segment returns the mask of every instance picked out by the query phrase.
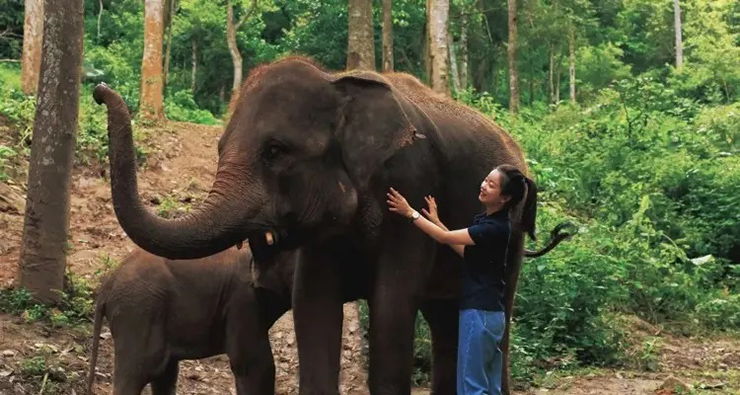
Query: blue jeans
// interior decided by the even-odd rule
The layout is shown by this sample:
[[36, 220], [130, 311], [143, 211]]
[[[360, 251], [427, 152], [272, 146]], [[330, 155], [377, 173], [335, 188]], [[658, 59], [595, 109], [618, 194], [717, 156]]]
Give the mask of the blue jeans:
[[501, 395], [501, 385], [503, 356], [499, 347], [504, 333], [505, 325], [505, 312], [468, 309], [459, 311], [459, 333], [457, 375], [457, 395]]

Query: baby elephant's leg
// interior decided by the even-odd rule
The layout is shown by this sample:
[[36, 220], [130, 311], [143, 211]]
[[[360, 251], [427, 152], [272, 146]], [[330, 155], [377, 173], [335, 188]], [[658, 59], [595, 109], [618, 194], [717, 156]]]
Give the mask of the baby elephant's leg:
[[120, 349], [123, 347], [116, 347], [113, 378], [113, 395], [140, 395], [147, 383], [148, 379], [148, 373], [135, 354]]
[[179, 362], [171, 358], [164, 371], [159, 376], [152, 380], [151, 385], [153, 395], [175, 395], [179, 368]]

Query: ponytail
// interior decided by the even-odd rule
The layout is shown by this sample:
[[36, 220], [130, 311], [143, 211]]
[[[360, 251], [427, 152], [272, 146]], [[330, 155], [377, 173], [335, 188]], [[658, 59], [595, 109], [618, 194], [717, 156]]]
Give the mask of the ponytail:
[[503, 174], [501, 188], [502, 195], [511, 197], [504, 206], [505, 210], [515, 206], [525, 197], [522, 218], [522, 222], [523, 228], [533, 240], [536, 240], [535, 232], [536, 212], [536, 203], [537, 187], [534, 181], [528, 178], [518, 169], [511, 165], [505, 164], [497, 167], [496, 169]]

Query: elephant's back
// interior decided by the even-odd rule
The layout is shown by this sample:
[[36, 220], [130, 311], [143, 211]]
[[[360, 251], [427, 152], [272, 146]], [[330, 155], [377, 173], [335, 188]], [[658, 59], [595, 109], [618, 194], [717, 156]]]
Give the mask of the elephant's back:
[[419, 109], [436, 127], [438, 135], [435, 140], [447, 158], [453, 163], [463, 157], [468, 159], [464, 165], [469, 168], [471, 158], [477, 158], [476, 163], [486, 163], [483, 167], [489, 171], [493, 167], [504, 162], [513, 164], [527, 173], [527, 168], [519, 144], [502, 128], [487, 116], [476, 110], [432, 90], [415, 77], [405, 73], [389, 73], [384, 75], [394, 88]]

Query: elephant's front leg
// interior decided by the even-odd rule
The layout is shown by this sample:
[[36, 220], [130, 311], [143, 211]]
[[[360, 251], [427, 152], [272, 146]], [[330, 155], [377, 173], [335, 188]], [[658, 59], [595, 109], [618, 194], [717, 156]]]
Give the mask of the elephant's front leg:
[[387, 239], [379, 262], [370, 303], [370, 327], [369, 384], [371, 395], [410, 394], [410, 384], [413, 365], [413, 351], [414, 329], [418, 300], [428, 275], [435, 246], [423, 233], [415, 229], [410, 229], [410, 225], [402, 226], [408, 232], [397, 232], [392, 239]]
[[293, 296], [293, 312], [299, 359], [299, 393], [311, 395], [317, 394], [324, 395], [339, 394], [338, 384], [339, 378], [343, 315], [339, 270], [337, 259], [327, 254], [320, 253], [313, 248], [305, 248], [295, 273]]

